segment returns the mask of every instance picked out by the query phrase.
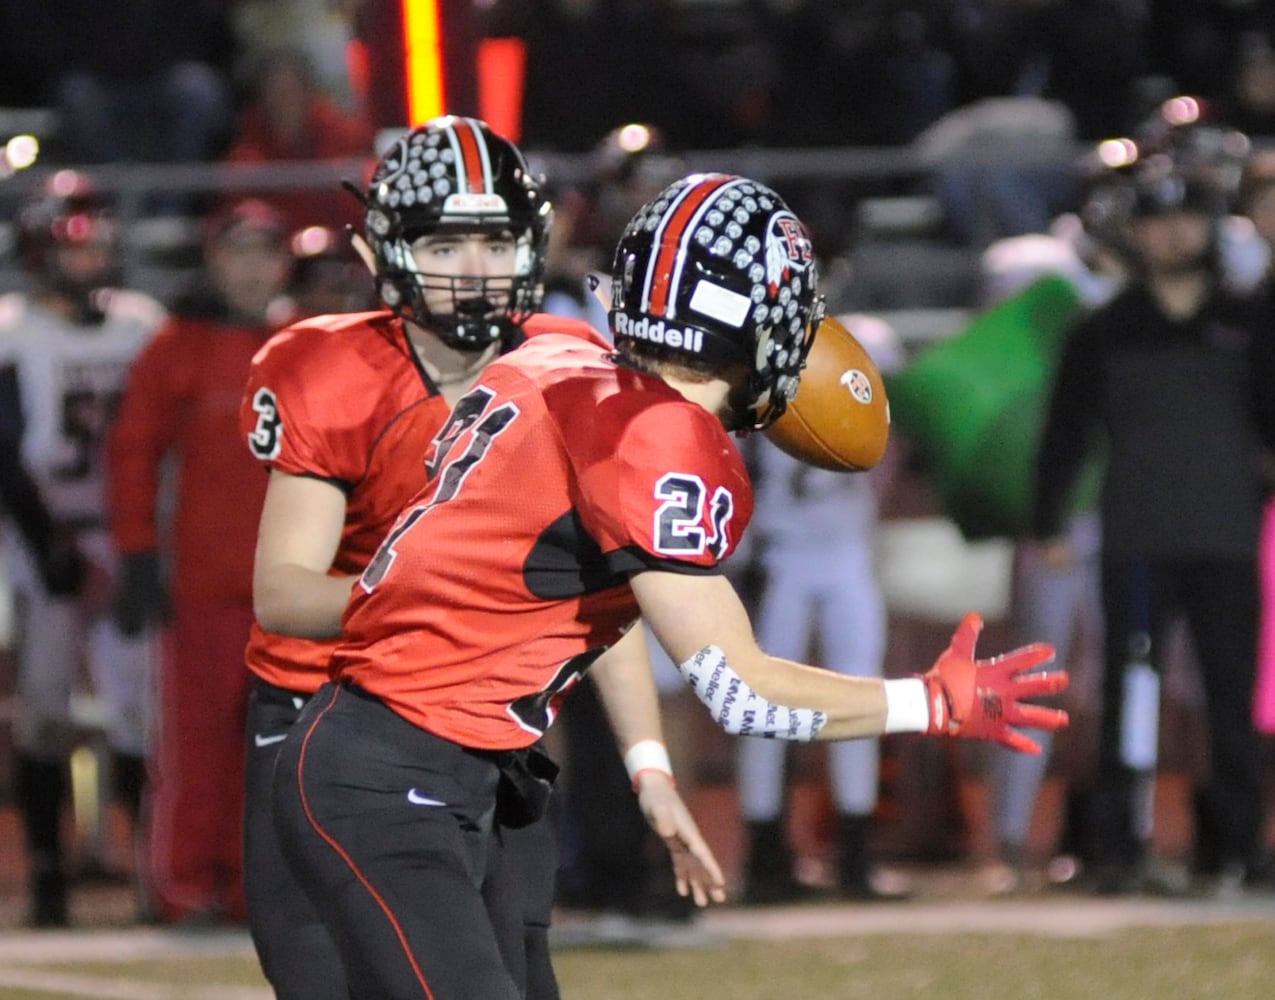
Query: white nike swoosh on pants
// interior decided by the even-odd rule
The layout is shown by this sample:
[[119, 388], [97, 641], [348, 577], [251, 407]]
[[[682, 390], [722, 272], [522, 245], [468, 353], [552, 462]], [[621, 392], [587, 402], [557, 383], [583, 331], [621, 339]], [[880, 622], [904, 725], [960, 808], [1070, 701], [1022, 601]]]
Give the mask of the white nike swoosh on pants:
[[257, 734], [254, 735], [254, 742], [256, 747], [265, 747], [282, 741], [286, 739], [287, 733], [268, 736]]
[[440, 800], [424, 796], [414, 788], [408, 790], [407, 797], [409, 803], [422, 806], [444, 806], [447, 804]]

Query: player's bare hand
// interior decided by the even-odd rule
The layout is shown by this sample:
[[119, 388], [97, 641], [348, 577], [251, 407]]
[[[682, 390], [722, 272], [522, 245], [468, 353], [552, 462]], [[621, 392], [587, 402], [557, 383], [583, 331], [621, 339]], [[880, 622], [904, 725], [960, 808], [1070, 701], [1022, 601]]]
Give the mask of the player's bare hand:
[[722, 869], [678, 792], [671, 776], [649, 769], [637, 776], [637, 790], [640, 808], [649, 825], [663, 840], [671, 854], [678, 893], [682, 896], [692, 896], [697, 906], [704, 907], [713, 902], [721, 903], [726, 901], [726, 885]]

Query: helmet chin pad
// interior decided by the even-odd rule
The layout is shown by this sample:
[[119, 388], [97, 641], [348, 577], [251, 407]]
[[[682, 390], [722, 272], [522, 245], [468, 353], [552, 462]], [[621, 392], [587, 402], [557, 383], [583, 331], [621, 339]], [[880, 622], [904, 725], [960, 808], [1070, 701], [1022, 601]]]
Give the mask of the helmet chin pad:
[[[539, 306], [539, 289], [525, 276], [482, 277], [478, 276], [447, 276], [402, 269], [385, 268], [377, 275], [377, 284], [383, 302], [395, 313], [434, 334], [448, 346], [461, 351], [481, 351], [496, 342], [508, 339], [516, 328]], [[436, 297], [446, 294], [452, 307], [446, 313], [440, 309], [431, 309], [427, 301], [427, 291]]]
[[488, 302], [477, 300], [471, 300], [476, 306], [481, 304], [487, 308], [464, 309], [454, 314], [434, 314], [430, 320], [430, 330], [448, 346], [456, 350], [478, 352], [494, 343], [508, 340], [518, 325], [505, 313], [491, 308]]

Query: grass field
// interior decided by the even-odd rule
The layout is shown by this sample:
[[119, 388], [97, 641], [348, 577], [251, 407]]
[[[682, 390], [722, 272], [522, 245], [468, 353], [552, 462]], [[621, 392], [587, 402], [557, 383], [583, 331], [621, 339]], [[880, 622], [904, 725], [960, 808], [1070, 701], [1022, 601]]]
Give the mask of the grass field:
[[695, 1000], [700, 997], [739, 1000], [815, 997], [867, 1000], [918, 998], [950, 1000], [1198, 1000], [1206, 996], [1240, 1000], [1269, 999], [1275, 974], [1275, 927], [1248, 925], [1127, 931], [1105, 939], [1063, 940], [1007, 935], [951, 935], [738, 943], [720, 952], [565, 954], [558, 963], [564, 997], [597, 1000]]
[[[811, 910], [759, 917], [755, 937], [741, 938], [734, 931], [754, 925], [747, 914], [733, 913], [717, 946], [700, 949], [562, 949], [556, 959], [565, 1000], [785, 1000], [815, 996], [848, 1000], [1094, 1000], [1266, 1000], [1275, 993], [1275, 907], [1230, 918], [1216, 910], [1200, 909], [1198, 924], [1189, 909], [1167, 909], [1158, 926], [1132, 926], [1101, 908], [1053, 911], [988, 905], [953, 909], [902, 906], [882, 910], [879, 931], [868, 907], [847, 918], [838, 910]], [[73, 932], [56, 935], [7, 934], [0, 938], [0, 999], [15, 1000], [269, 1000], [270, 996], [243, 935], [116, 931], [104, 934]]]

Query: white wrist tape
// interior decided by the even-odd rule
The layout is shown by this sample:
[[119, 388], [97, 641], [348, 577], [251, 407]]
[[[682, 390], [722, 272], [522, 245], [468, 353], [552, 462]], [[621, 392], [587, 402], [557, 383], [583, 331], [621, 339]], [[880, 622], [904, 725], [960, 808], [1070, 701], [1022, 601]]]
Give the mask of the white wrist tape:
[[715, 722], [730, 735], [748, 735], [802, 742], [812, 741], [827, 722], [827, 713], [807, 708], [791, 708], [773, 703], [759, 695], [729, 665], [722, 650], [710, 644], [677, 666], [682, 675], [693, 688], [697, 696], [709, 709]]
[[657, 740], [647, 739], [633, 744], [624, 755], [624, 764], [631, 782], [635, 782], [639, 773], [648, 770], [657, 770], [673, 778], [671, 762], [665, 746]]
[[925, 683], [918, 678], [888, 679], [883, 682], [886, 701], [885, 733], [910, 732], [927, 732], [930, 722], [930, 708]]

